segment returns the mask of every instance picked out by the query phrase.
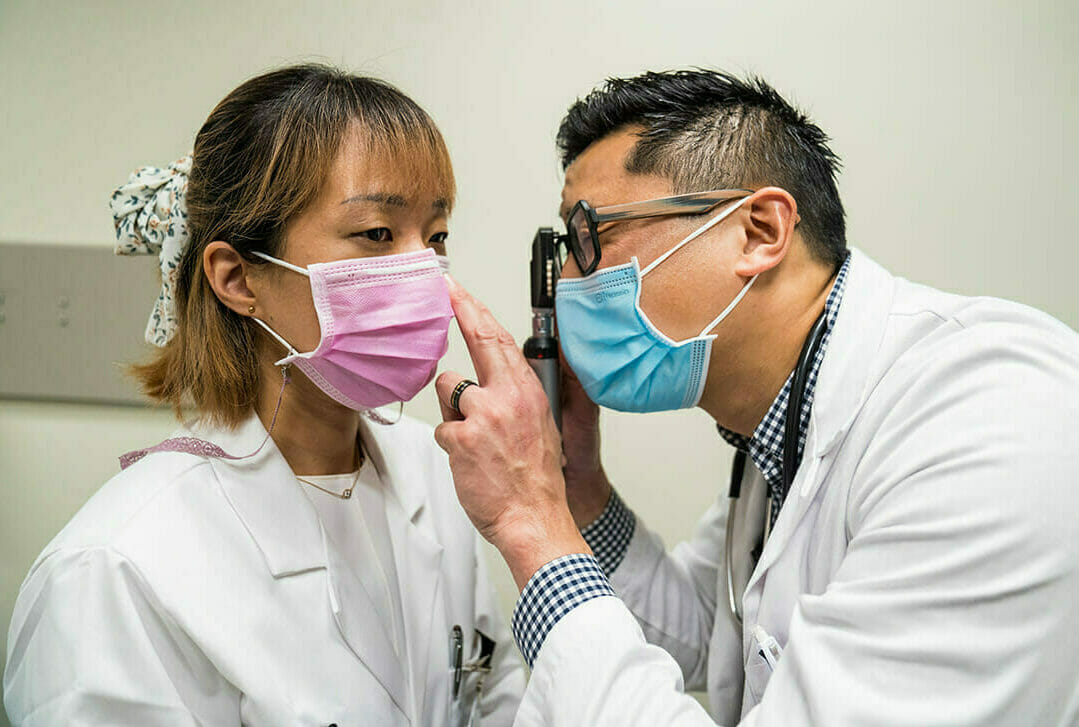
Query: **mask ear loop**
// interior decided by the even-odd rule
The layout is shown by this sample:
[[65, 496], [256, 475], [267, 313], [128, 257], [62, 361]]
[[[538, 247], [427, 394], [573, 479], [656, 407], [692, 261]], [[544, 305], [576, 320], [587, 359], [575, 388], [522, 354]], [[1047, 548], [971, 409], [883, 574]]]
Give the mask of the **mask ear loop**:
[[702, 235], [741, 207], [748, 197], [742, 198], [734, 205], [718, 214], [696, 230], [683, 240], [671, 248], [651, 263], [641, 271], [641, 278], [684, 246], [695, 239]]
[[[284, 357], [297, 356], [301, 355], [296, 349], [264, 322], [258, 318], [252, 316], [252, 319], [268, 333], [288, 351], [289, 356]], [[282, 364], [283, 358], [274, 364], [286, 366], [289, 364]]]
[[698, 337], [702, 337], [715, 327], [728, 316], [747, 293], [759, 276], [758, 274], [752, 277], [731, 302], [715, 319], [703, 328]]
[[[640, 274], [642, 279], [649, 272], [684, 246], [699, 237], [739, 209], [749, 196], [742, 198], [734, 205], [718, 214], [655, 260], [642, 270]], [[726, 318], [748, 292], [759, 275], [755, 275], [742, 289], [726, 308], [701, 331], [698, 337], [703, 336]]]
[[[252, 254], [267, 261], [298, 273], [310, 278], [310, 274], [306, 269], [268, 255], [255, 250]], [[300, 356], [299, 352], [293, 347], [282, 337], [264, 322], [258, 318], [252, 316], [252, 319], [258, 324], [285, 348], [288, 352], [290, 356]], [[277, 365], [288, 365], [280, 363], [285, 359], [281, 359], [274, 364]]]
[[403, 417], [403, 408], [404, 402], [398, 402], [397, 417], [391, 420], [384, 417], [375, 409], [362, 410], [361, 413], [364, 417], [378, 424], [386, 426], [392, 426], [400, 422]]
[[253, 251], [251, 254], [270, 262], [308, 277], [310, 277], [309, 271], [302, 267], [300, 267], [258, 251]]

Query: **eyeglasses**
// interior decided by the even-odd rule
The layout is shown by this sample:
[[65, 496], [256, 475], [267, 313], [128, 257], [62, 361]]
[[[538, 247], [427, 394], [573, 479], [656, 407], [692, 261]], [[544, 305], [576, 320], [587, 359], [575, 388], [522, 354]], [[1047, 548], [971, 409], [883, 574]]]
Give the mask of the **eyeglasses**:
[[650, 200], [593, 208], [584, 200], [578, 200], [567, 219], [567, 234], [559, 238], [559, 243], [564, 243], [574, 258], [582, 276], [591, 274], [598, 266], [601, 256], [598, 227], [602, 223], [671, 215], [703, 214], [726, 202], [751, 195], [754, 191], [743, 189], [728, 189], [692, 193]]

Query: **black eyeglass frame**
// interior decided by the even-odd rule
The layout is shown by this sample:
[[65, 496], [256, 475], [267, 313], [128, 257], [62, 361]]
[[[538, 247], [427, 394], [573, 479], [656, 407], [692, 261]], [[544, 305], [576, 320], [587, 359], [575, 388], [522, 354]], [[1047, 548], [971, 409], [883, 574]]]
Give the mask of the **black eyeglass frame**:
[[[601, 259], [598, 226], [603, 223], [672, 215], [703, 214], [726, 202], [747, 197], [755, 190], [741, 189], [725, 189], [691, 193], [649, 200], [593, 208], [584, 200], [579, 200], [572, 209], [566, 221], [567, 234], [559, 236], [558, 242], [564, 244], [576, 262], [582, 276], [588, 275], [595, 271]], [[583, 233], [587, 234], [587, 240], [581, 239]]]

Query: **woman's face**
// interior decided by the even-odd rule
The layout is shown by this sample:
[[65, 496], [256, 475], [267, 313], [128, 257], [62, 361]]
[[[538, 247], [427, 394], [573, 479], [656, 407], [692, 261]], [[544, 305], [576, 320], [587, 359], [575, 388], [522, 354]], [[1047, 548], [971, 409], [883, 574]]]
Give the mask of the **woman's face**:
[[[302, 268], [322, 262], [420, 251], [429, 247], [441, 256], [445, 254], [451, 201], [444, 196], [442, 179], [418, 180], [390, 155], [368, 153], [361, 132], [353, 129], [342, 141], [341, 148], [318, 197], [286, 227], [284, 243], [277, 257]], [[312, 351], [320, 341], [320, 329], [312, 298], [309, 279], [305, 275], [269, 263], [252, 268], [247, 283], [256, 296], [260, 317], [300, 352]], [[284, 350], [273, 352], [273, 359], [285, 355]]]

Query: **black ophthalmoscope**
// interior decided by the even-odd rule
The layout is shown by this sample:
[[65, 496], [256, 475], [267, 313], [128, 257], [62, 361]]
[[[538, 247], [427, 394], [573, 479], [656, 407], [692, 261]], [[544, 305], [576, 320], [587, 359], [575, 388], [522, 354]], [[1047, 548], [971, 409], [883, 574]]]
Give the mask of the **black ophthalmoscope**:
[[557, 236], [552, 228], [540, 227], [533, 240], [530, 265], [532, 320], [532, 336], [526, 340], [523, 349], [524, 355], [539, 379], [546, 394], [555, 423], [561, 430], [561, 414], [559, 352], [558, 342], [555, 333], [555, 289], [559, 276], [560, 268], [557, 258]]

